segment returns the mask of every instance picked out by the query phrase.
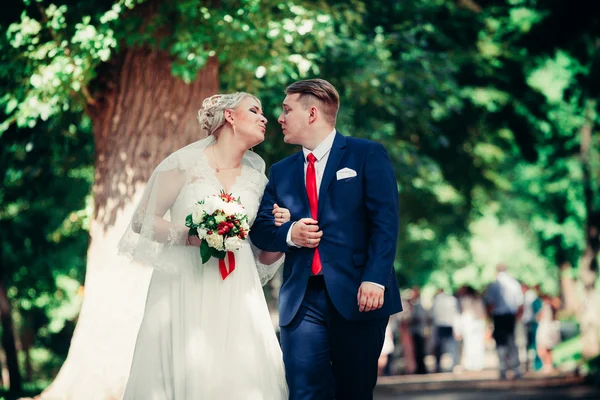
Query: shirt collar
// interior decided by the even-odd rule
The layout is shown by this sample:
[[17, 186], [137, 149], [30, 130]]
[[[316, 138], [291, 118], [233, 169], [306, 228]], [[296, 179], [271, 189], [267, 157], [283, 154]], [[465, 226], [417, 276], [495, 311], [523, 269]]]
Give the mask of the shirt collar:
[[332, 148], [336, 133], [335, 127], [332, 132], [312, 151], [309, 150], [303, 147], [304, 160], [306, 161], [308, 154], [312, 153], [316, 158], [317, 162], [321, 160]]

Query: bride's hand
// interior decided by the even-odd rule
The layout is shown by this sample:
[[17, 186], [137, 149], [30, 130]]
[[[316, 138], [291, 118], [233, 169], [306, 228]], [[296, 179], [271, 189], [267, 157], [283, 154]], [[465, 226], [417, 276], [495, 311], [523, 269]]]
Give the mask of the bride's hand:
[[188, 246], [200, 247], [202, 240], [196, 236], [188, 236], [186, 244]]
[[274, 215], [275, 219], [275, 225], [278, 226], [278, 227], [291, 220], [291, 214], [289, 210], [288, 209], [279, 207], [276, 203], [274, 205], [272, 213]]

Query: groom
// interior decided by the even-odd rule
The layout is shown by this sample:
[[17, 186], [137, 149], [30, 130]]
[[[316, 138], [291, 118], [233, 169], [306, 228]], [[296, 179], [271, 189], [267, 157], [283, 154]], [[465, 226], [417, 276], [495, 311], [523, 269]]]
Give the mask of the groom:
[[[282, 113], [278, 120], [282, 127], [285, 142], [303, 146], [301, 151], [273, 165], [257, 218], [250, 232], [252, 242], [262, 250], [286, 252], [279, 306], [282, 348], [291, 400], [365, 400], [372, 399], [377, 377], [377, 361], [380, 355], [389, 316], [402, 310], [398, 286], [393, 266], [398, 232], [398, 190], [391, 162], [385, 148], [376, 142], [343, 136], [334, 129], [339, 105], [339, 92], [328, 82], [318, 78], [295, 82], [287, 88]], [[291, 221], [276, 228], [274, 204], [290, 209]]]

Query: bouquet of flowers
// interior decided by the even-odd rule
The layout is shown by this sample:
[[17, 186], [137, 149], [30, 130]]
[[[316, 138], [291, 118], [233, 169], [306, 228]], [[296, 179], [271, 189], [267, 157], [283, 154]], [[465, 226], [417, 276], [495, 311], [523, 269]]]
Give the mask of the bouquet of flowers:
[[[189, 229], [189, 236], [196, 236], [201, 239], [200, 252], [203, 265], [212, 257], [219, 259], [219, 267], [223, 280], [235, 269], [235, 261], [234, 252], [240, 248], [247, 237], [250, 229], [247, 214], [239, 198], [235, 198], [230, 194], [221, 190], [220, 194], [208, 196], [195, 204], [193, 212], [186, 217], [186, 225]], [[226, 255], [230, 265], [228, 270], [225, 264]]]

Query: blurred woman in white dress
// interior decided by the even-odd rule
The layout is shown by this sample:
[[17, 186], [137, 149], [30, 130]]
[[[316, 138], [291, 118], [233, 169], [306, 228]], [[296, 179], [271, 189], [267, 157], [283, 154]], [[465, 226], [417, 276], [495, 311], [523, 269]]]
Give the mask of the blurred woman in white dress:
[[462, 365], [466, 371], [480, 371], [484, 369], [485, 349], [485, 335], [486, 313], [483, 301], [474, 289], [470, 287], [464, 287], [459, 298], [459, 302], [461, 310], [458, 331], [463, 340], [462, 355]]
[[542, 303], [541, 308], [536, 317], [538, 322], [538, 326], [536, 334], [536, 344], [538, 353], [543, 365], [542, 372], [550, 373], [554, 371], [554, 364], [552, 354], [554, 347], [559, 344], [561, 339], [560, 332], [560, 322], [556, 320], [555, 316], [558, 306], [548, 294], [541, 295]]
[[[137, 339], [129, 378], [123, 398], [127, 400], [195, 400], [200, 399], [283, 400], [288, 398], [282, 355], [270, 317], [262, 288], [282, 263], [282, 254], [261, 252], [252, 247], [248, 237], [235, 253], [235, 268], [225, 279], [219, 272], [218, 261], [213, 257], [204, 265], [199, 254], [200, 239], [188, 235], [185, 219], [197, 202], [208, 196], [226, 192], [239, 199], [246, 210], [251, 225], [255, 217], [267, 182], [264, 160], [249, 149], [263, 141], [267, 121], [262, 112], [260, 100], [246, 93], [213, 96], [205, 100], [199, 114], [200, 125], [209, 136], [173, 153], [158, 166], [151, 177], [129, 228], [119, 243], [120, 252], [154, 267], [148, 293], [144, 316]], [[274, 212], [274, 224], [289, 220], [288, 210], [279, 209]]]

